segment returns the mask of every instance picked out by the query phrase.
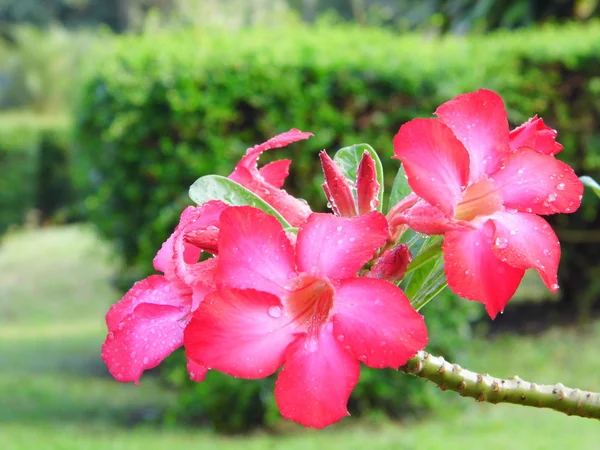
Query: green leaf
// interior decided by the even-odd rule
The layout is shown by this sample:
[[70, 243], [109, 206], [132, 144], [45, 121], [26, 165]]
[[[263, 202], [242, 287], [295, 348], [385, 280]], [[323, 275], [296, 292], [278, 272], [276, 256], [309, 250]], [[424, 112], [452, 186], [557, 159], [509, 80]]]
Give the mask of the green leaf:
[[220, 200], [233, 206], [253, 206], [277, 218], [284, 228], [293, 228], [274, 208], [252, 192], [239, 184], [225, 177], [217, 175], [207, 175], [196, 180], [189, 189], [189, 195], [192, 200], [199, 205], [212, 200]]
[[600, 198], [600, 184], [597, 182], [592, 178], [588, 176], [581, 176], [580, 179], [584, 185], [590, 187], [596, 195]]
[[400, 285], [410, 300], [413, 306], [417, 311], [421, 308], [443, 290], [447, 284], [444, 269], [442, 246], [443, 241], [441, 236], [424, 236], [418, 233], [413, 232], [404, 234], [408, 236], [404, 239], [413, 255], [416, 255], [409, 265], [405, 276]]
[[379, 204], [377, 210], [382, 213], [383, 207], [384, 181], [382, 164], [375, 150], [369, 144], [357, 144], [351, 146], [345, 147], [337, 151], [332, 160], [337, 163], [345, 177], [350, 180], [356, 180], [357, 170], [365, 150], [367, 150], [375, 161], [377, 178], [380, 188], [378, 196]]
[[402, 200], [412, 192], [407, 180], [403, 166], [401, 166], [395, 178], [390, 196], [389, 208], [391, 208], [395, 205], [401, 200]]

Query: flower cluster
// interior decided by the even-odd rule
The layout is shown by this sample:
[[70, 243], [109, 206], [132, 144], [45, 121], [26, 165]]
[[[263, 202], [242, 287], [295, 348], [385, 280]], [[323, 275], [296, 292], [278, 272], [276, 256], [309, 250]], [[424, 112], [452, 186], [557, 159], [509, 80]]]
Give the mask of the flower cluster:
[[324, 152], [320, 154], [325, 177], [324, 191], [334, 214], [313, 213], [307, 204], [281, 189], [291, 162], [283, 159], [257, 168], [260, 153], [311, 137], [310, 133], [290, 130], [248, 150], [229, 178], [265, 201], [292, 227], [285, 227], [277, 218], [252, 206], [232, 205], [216, 199], [184, 210], [178, 225], [154, 258], [154, 268], [162, 273], [137, 282], [105, 316], [109, 332], [101, 355], [117, 381], [138, 383], [143, 371], [154, 367], [178, 347], [185, 347], [191, 379], [201, 382], [209, 369], [248, 379], [267, 377], [280, 370], [274, 391], [282, 416], [310, 427], [325, 427], [347, 415], [346, 403], [359, 378], [360, 362], [372, 368], [399, 368], [427, 344], [427, 330], [423, 319], [397, 284], [402, 280], [413, 255], [401, 237], [408, 227], [423, 234], [442, 234], [445, 271], [449, 287], [464, 297], [484, 303], [492, 318], [505, 307], [527, 268], [535, 268], [551, 291], [558, 289], [556, 275], [560, 253], [558, 241], [548, 224], [539, 215], [575, 211], [580, 202], [583, 187], [571, 169], [553, 156], [563, 149], [541, 119], [533, 118], [510, 133], [502, 100], [494, 93], [482, 90], [456, 98], [437, 109], [438, 119], [416, 119], [402, 126], [394, 140], [395, 156], [401, 160], [412, 192], [383, 215], [379, 198], [381, 186], [373, 156], [366, 150], [356, 170], [356, 180], [349, 180], [339, 166]]

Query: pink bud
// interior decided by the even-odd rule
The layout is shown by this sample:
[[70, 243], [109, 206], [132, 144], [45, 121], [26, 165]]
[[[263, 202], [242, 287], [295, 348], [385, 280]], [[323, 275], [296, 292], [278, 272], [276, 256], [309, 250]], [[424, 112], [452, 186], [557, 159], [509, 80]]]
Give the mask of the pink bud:
[[386, 280], [392, 282], [397, 282], [403, 279], [409, 263], [411, 262], [412, 258], [411, 254], [406, 244], [400, 244], [394, 248], [386, 251], [380, 256], [366, 276], [372, 278], [377, 278]]
[[324, 190], [329, 203], [332, 209], [336, 215], [344, 217], [350, 217], [357, 216], [356, 206], [350, 185], [341, 170], [333, 160], [329, 157], [325, 151], [321, 151], [320, 156], [323, 169], [325, 181], [323, 185]]
[[365, 214], [374, 210], [379, 206], [379, 201], [378, 197], [380, 186], [377, 180], [376, 166], [374, 160], [368, 151], [365, 150], [357, 171], [357, 180], [356, 184], [357, 188], [357, 195], [358, 211], [360, 215]]

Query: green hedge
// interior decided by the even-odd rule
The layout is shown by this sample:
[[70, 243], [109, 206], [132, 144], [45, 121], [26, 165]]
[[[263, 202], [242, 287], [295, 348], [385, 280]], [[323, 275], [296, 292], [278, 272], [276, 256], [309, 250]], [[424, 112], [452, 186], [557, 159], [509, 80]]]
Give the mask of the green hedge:
[[[264, 158], [289, 156], [294, 160], [287, 188], [321, 209], [325, 208], [317, 153], [322, 147], [332, 151], [347, 145], [368, 141], [383, 157], [387, 184], [392, 182], [398, 163], [390, 160], [393, 136], [402, 123], [416, 117], [429, 117], [438, 105], [460, 93], [484, 87], [500, 92], [508, 106], [510, 120], [517, 125], [536, 112], [560, 132], [560, 140], [567, 148], [560, 156], [574, 166], [579, 174], [599, 175], [600, 155], [592, 150], [600, 143], [600, 22], [581, 26], [550, 27], [468, 38], [450, 37], [432, 39], [411, 35], [401, 37], [381, 31], [353, 27], [264, 29], [225, 34], [192, 31], [146, 36], [125, 36], [118, 39], [111, 56], [99, 62], [85, 84], [77, 113], [78, 172], [87, 183], [86, 209], [100, 230], [119, 245], [127, 264], [122, 273], [123, 288], [151, 271], [151, 259], [177, 220], [181, 208], [190, 202], [185, 191], [197, 177], [209, 173], [228, 174], [247, 148], [292, 127], [314, 132], [316, 137]], [[573, 239], [565, 247], [566, 268], [561, 270], [565, 291], [575, 296], [577, 287], [585, 286], [587, 273], [573, 266], [592, 262], [591, 246]], [[579, 214], [555, 220], [558, 231], [599, 227], [595, 204], [589, 204]], [[366, 394], [370, 374], [359, 388], [353, 402], [397, 413], [389, 408], [390, 394], [382, 385]], [[432, 334], [432, 346], [450, 356], [466, 341], [455, 337], [455, 327], [438, 327]], [[466, 321], [467, 311], [452, 306], [452, 297], [443, 297], [432, 307], [458, 325]], [[194, 393], [219, 390], [206, 384], [182, 394], [182, 409], [195, 410], [185, 399], [199, 399]], [[207, 399], [197, 407], [210, 415], [211, 399]], [[412, 382], [401, 376], [406, 392], [411, 392]], [[234, 418], [222, 428], [236, 427]], [[265, 398], [257, 386], [254, 396]], [[232, 382], [246, 386], [253, 382]], [[260, 404], [268, 410], [268, 400]]]
[[0, 165], [2, 172], [0, 179], [0, 234], [12, 226], [22, 225], [27, 219], [29, 213], [36, 211], [35, 220], [47, 221], [59, 215], [65, 218], [67, 205], [72, 201], [72, 193], [69, 169], [70, 128], [68, 119], [61, 117], [47, 117], [24, 113], [13, 113], [0, 116]]

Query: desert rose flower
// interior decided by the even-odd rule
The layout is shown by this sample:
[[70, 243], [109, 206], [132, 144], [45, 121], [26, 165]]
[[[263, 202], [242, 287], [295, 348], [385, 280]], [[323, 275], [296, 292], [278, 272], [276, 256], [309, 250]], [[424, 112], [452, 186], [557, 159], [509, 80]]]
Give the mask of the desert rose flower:
[[501, 97], [490, 91], [480, 91], [461, 95], [439, 107], [436, 112], [438, 119], [415, 119], [403, 125], [394, 139], [394, 156], [402, 161], [411, 189], [421, 199], [412, 207], [390, 219], [393, 225], [406, 224], [418, 231], [429, 234], [444, 234], [443, 250], [448, 284], [453, 291], [466, 298], [482, 302], [493, 319], [503, 309], [516, 290], [527, 268], [535, 268], [550, 291], [557, 292], [557, 272], [560, 255], [560, 245], [555, 233], [541, 215], [575, 211], [580, 205], [583, 186], [571, 168], [554, 157], [563, 147], [555, 141], [556, 132], [546, 127], [541, 119], [533, 118], [510, 133], [505, 109]]
[[360, 361], [373, 368], [399, 367], [427, 344], [427, 332], [423, 319], [411, 306], [407, 298], [398, 287], [384, 280], [357, 276], [358, 272], [388, 238], [388, 225], [384, 216], [375, 212], [352, 218], [343, 218], [328, 214], [312, 214], [300, 225], [295, 247], [291, 242], [279, 222], [273, 217], [253, 207], [232, 207], [221, 214], [216, 275], [216, 290], [207, 296], [195, 312], [185, 331], [184, 342], [188, 358], [200, 365], [243, 378], [261, 378], [271, 375], [284, 365], [276, 383], [275, 394], [282, 416], [307, 426], [324, 427], [347, 415], [347, 401], [359, 377]]
[[[167, 356], [183, 344], [183, 329], [189, 321], [191, 314], [198, 306], [206, 294], [214, 290], [214, 279], [215, 259], [199, 262], [201, 251], [216, 253], [219, 216], [228, 206], [220, 201], [211, 201], [201, 206], [186, 208], [181, 215], [180, 222], [154, 259], [154, 267], [165, 275], [153, 275], [136, 283], [121, 300], [112, 306], [106, 316], [108, 335], [102, 349], [102, 357], [111, 373], [118, 381], [138, 383], [143, 371], [155, 367]], [[191, 378], [199, 382], [203, 379], [207, 369], [189, 361], [188, 368]]]

